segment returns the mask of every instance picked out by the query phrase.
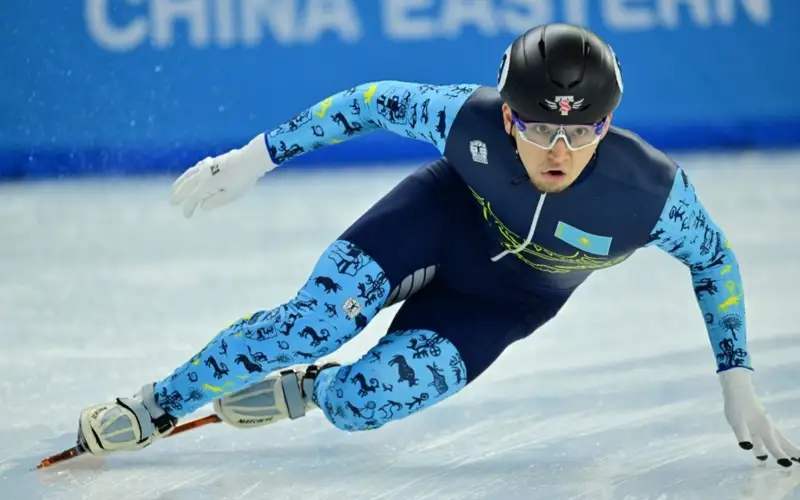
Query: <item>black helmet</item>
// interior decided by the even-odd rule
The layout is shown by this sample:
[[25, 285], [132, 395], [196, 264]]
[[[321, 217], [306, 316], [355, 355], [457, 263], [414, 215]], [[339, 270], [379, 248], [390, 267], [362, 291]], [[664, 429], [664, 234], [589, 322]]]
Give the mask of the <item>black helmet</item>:
[[618, 61], [612, 49], [595, 34], [578, 26], [567, 24], [548, 24], [530, 29], [511, 44], [503, 56], [498, 74], [498, 89], [505, 103], [524, 121], [563, 124], [582, 124], [597, 123], [610, 114], [617, 106], [621, 97], [623, 85]]

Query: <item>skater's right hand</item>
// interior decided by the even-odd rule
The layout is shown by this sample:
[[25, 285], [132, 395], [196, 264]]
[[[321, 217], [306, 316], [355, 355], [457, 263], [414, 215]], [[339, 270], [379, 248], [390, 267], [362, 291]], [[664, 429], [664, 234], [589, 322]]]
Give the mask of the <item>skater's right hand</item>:
[[241, 197], [264, 175], [276, 167], [272, 161], [268, 152], [264, 134], [259, 134], [245, 146], [214, 157], [207, 157], [188, 169], [173, 183], [171, 203], [175, 206], [183, 205], [183, 215], [188, 218], [192, 216], [198, 205], [204, 210], [212, 210]]

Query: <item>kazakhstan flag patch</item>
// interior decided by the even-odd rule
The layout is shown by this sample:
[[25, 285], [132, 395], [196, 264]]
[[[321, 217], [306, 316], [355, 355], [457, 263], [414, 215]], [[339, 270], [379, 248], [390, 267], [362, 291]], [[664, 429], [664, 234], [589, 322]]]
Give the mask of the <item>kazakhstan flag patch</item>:
[[602, 256], [608, 256], [612, 239], [611, 237], [595, 235], [576, 228], [566, 223], [559, 221], [555, 233], [556, 237], [572, 246], [589, 253]]

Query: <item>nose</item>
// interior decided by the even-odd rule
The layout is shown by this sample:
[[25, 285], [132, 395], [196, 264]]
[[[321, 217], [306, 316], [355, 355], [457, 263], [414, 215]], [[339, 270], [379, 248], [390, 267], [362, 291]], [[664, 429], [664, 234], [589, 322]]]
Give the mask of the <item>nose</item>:
[[559, 137], [555, 144], [550, 151], [549, 156], [551, 160], [560, 163], [566, 161], [568, 158], [570, 151], [565, 142], [564, 139]]

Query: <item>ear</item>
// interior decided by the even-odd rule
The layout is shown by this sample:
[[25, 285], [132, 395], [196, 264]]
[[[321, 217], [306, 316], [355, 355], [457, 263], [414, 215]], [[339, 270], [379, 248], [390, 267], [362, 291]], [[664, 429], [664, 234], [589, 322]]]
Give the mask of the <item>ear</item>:
[[601, 139], [604, 138], [608, 131], [609, 130], [613, 115], [613, 113], [610, 113], [606, 121], [606, 123], [603, 130], [601, 134]]
[[512, 119], [512, 113], [510, 108], [505, 102], [502, 106], [502, 111], [504, 123], [504, 127], [507, 134], [511, 134], [513, 124]]

